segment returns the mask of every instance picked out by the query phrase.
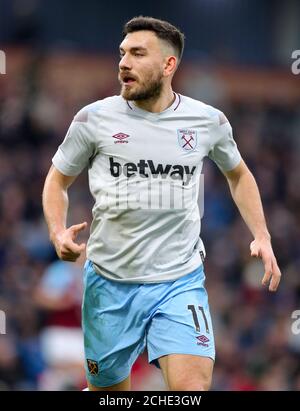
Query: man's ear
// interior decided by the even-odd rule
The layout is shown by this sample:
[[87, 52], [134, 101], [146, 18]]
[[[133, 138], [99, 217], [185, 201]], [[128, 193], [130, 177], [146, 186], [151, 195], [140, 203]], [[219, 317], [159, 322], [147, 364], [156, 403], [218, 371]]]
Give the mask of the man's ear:
[[166, 56], [164, 71], [164, 76], [167, 76], [165, 77], [172, 75], [176, 71], [177, 65], [177, 58], [174, 56], [168, 56], [167, 58]]

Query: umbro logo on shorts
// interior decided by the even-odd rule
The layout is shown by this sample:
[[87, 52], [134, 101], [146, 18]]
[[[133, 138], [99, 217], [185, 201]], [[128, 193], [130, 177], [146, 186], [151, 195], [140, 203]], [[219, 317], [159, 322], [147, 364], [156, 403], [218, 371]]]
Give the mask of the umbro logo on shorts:
[[199, 335], [201, 336], [197, 336], [196, 339], [198, 340], [197, 344], [200, 345], [207, 347], [208, 347], [209, 338], [208, 338], [204, 335]]
[[89, 372], [92, 375], [98, 375], [99, 370], [98, 363], [96, 361], [89, 359], [87, 359], [87, 364]]

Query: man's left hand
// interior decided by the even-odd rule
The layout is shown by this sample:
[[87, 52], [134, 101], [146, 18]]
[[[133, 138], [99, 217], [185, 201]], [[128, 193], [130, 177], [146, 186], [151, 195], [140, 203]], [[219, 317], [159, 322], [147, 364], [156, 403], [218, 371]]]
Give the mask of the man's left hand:
[[269, 291], [275, 292], [277, 290], [281, 277], [281, 273], [276, 260], [272, 247], [270, 239], [256, 239], [250, 243], [251, 257], [257, 257], [262, 259], [264, 265], [265, 271], [264, 276], [262, 280], [262, 284], [266, 286], [269, 284]]

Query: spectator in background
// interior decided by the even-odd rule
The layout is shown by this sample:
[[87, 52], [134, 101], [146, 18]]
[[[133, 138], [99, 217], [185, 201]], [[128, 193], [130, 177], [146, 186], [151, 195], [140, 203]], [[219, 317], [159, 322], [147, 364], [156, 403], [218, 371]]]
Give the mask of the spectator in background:
[[46, 312], [46, 323], [41, 335], [41, 350], [46, 363], [50, 369], [43, 376], [40, 383], [40, 388], [45, 389], [59, 389], [76, 387], [79, 388], [84, 378], [83, 364], [84, 366], [83, 338], [81, 328], [81, 309], [82, 287], [82, 269], [83, 257], [74, 264], [62, 261], [56, 261], [47, 267], [35, 292], [35, 300], [38, 306]]

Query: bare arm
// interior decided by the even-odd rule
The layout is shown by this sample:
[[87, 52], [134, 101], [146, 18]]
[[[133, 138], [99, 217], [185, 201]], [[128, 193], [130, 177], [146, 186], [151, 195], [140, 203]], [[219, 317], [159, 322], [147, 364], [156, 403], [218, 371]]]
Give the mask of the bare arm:
[[242, 160], [238, 166], [232, 170], [224, 173], [229, 185], [232, 196], [245, 222], [253, 235], [254, 239], [250, 246], [251, 256], [261, 257], [265, 267], [265, 273], [262, 281], [263, 285], [267, 285], [270, 280], [269, 291], [276, 291], [280, 281], [281, 273], [272, 249], [271, 238], [267, 228], [260, 196], [256, 181], [243, 160]]
[[85, 249], [85, 244], [78, 245], [75, 241], [77, 234], [87, 226], [86, 222], [66, 228], [67, 215], [69, 202], [68, 197], [68, 189], [77, 177], [66, 176], [58, 171], [53, 165], [51, 167], [45, 181], [43, 192], [43, 208], [44, 214], [48, 227], [50, 239], [54, 245], [59, 258], [68, 261], [75, 261]]

